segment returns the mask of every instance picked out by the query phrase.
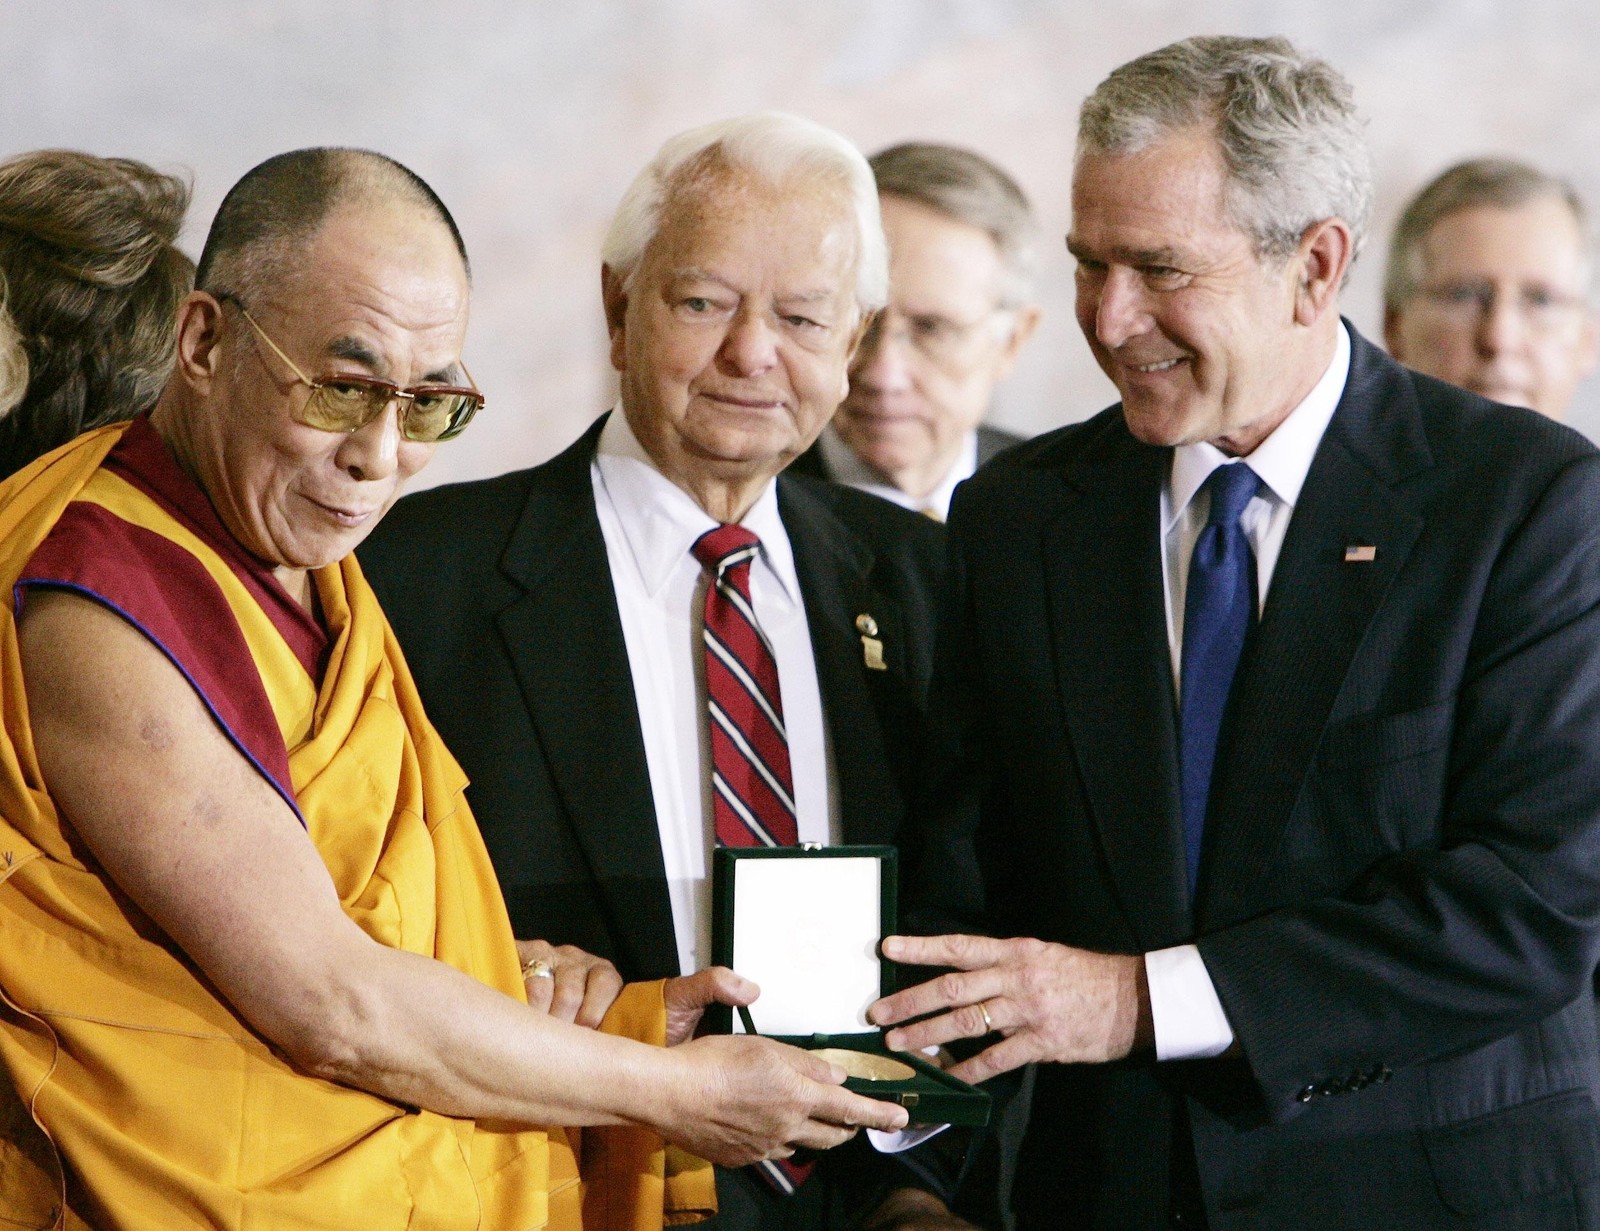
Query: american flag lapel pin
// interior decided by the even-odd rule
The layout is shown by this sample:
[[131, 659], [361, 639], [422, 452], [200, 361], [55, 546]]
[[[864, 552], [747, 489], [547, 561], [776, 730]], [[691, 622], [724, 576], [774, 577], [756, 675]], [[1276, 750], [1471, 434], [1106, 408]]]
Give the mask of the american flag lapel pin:
[[1374, 562], [1376, 555], [1376, 547], [1372, 545], [1349, 545], [1345, 548], [1343, 558], [1345, 563]]

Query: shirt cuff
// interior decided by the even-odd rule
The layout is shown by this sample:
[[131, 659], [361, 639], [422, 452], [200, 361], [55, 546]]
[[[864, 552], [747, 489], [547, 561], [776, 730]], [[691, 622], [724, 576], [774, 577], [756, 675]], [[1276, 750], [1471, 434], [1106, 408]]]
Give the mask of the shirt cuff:
[[1210, 1058], [1221, 1054], [1231, 1046], [1235, 1037], [1199, 951], [1195, 945], [1184, 945], [1146, 953], [1145, 960], [1158, 1061]]
[[948, 1129], [950, 1124], [910, 1127], [894, 1131], [867, 1129], [866, 1135], [873, 1148], [880, 1153], [895, 1154], [912, 1149]]

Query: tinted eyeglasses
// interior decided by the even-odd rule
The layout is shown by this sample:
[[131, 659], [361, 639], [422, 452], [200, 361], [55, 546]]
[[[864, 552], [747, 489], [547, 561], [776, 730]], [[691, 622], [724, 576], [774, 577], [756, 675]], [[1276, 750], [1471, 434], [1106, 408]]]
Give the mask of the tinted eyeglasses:
[[[317, 429], [352, 434], [383, 414], [391, 402], [398, 401], [400, 431], [405, 440], [428, 443], [449, 440], [460, 434], [476, 412], [486, 403], [478, 389], [436, 384], [402, 387], [390, 381], [358, 374], [339, 373], [312, 380], [259, 325], [236, 295], [223, 291], [216, 298], [234, 305], [258, 336], [312, 393], [290, 416], [295, 422]], [[472, 379], [463, 363], [462, 369], [470, 383]]]

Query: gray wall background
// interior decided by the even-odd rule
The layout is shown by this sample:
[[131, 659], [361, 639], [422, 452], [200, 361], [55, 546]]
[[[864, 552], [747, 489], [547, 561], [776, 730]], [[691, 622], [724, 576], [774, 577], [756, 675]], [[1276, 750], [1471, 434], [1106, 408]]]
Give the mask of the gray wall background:
[[[192, 174], [196, 193], [185, 245], [194, 253], [225, 188], [264, 156], [301, 145], [353, 143], [390, 153], [428, 178], [457, 215], [474, 259], [475, 295], [466, 358], [490, 402], [466, 435], [442, 448], [421, 484], [494, 474], [545, 459], [572, 440], [613, 395], [598, 297], [598, 246], [611, 210], [631, 176], [665, 137], [691, 124], [770, 106], [802, 112], [843, 131], [868, 151], [911, 137], [965, 143], [999, 160], [1031, 193], [1051, 238], [1066, 232], [1072, 135], [1079, 101], [1115, 65], [1189, 33], [1283, 33], [1332, 60], [1351, 78], [1369, 121], [1379, 180], [1379, 218], [1344, 301], [1358, 328], [1377, 338], [1381, 321], [1378, 290], [1388, 228], [1403, 198], [1448, 162], [1483, 152], [1509, 152], [1571, 177], [1590, 200], [1600, 201], [1600, 7], [1591, 0], [1255, 0], [1083, 2], [1068, 0], [618, 0], [560, 4], [539, 0], [272, 0], [0, 0], [0, 155], [51, 145], [134, 157]], [[1000, 399], [997, 421], [1031, 433], [1085, 417], [1113, 399], [1071, 318], [1071, 263], [1053, 238], [1042, 271], [1046, 322]], [[1576, 427], [1600, 437], [1600, 382], [1590, 381], [1572, 418]]]

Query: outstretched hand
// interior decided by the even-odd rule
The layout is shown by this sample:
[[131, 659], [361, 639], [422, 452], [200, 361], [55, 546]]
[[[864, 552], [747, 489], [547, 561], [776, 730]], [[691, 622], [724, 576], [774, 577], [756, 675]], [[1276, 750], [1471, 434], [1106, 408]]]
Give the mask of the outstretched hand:
[[[894, 1026], [885, 1039], [891, 1049], [906, 1051], [994, 1034], [1002, 1036], [995, 1044], [949, 1069], [956, 1078], [975, 1083], [1034, 1061], [1073, 1063], [1110, 1061], [1154, 1043], [1144, 962], [1141, 956], [1102, 954], [1034, 940], [952, 935], [935, 937], [892, 936], [883, 940], [883, 954], [893, 961], [914, 965], [955, 967], [953, 971], [880, 1000], [869, 1008], [869, 1017], [879, 1026]], [[937, 1015], [902, 1025], [929, 1013]]]
[[731, 1035], [695, 1039], [667, 1052], [682, 1064], [683, 1083], [673, 1083], [680, 1095], [656, 1127], [669, 1140], [696, 1155], [723, 1166], [742, 1166], [759, 1160], [790, 1157], [797, 1148], [828, 1149], [847, 1141], [862, 1127], [894, 1131], [907, 1125], [907, 1113], [895, 1105], [866, 1098], [843, 1088], [844, 1071], [808, 1052], [757, 1036]]

